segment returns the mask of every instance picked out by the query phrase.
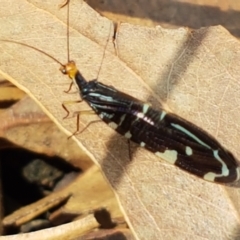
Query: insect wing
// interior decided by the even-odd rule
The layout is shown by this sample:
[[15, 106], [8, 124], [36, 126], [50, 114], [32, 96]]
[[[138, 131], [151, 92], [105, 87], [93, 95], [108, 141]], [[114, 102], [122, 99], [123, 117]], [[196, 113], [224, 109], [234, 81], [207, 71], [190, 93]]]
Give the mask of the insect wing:
[[95, 86], [90, 87], [91, 91], [88, 91], [84, 98], [102, 119], [105, 122], [119, 133], [129, 139], [154, 153], [158, 156], [172, 164], [176, 165], [182, 169], [205, 179], [205, 180], [219, 182], [223, 183], [232, 182], [239, 179], [239, 170], [237, 162], [232, 154], [223, 147], [220, 144], [216, 139], [195, 125], [174, 114], [161, 110], [154, 110], [149, 105], [134, 98], [113, 88], [95, 81]]

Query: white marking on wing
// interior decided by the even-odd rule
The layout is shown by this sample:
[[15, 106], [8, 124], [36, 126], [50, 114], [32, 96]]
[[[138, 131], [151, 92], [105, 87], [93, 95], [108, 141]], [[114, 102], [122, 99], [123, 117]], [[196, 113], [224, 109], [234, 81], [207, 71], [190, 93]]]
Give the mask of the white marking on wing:
[[115, 130], [118, 126], [115, 122], [112, 122], [108, 123], [108, 126]]
[[120, 119], [119, 125], [121, 125], [124, 120], [125, 120], [126, 114], [123, 114]]
[[163, 110], [160, 116], [160, 121], [162, 121], [166, 115], [167, 113], [164, 111]]
[[175, 124], [171, 123], [172, 126], [181, 131], [193, 139], [200, 144], [210, 149], [212, 148], [197, 137], [197, 136], [193, 134], [189, 131], [183, 127], [177, 124]]
[[175, 163], [177, 160], [177, 156], [178, 154], [176, 150], [165, 150], [163, 153], [159, 152], [154, 153], [157, 155], [157, 156], [162, 158], [172, 164], [176, 164]]
[[226, 164], [225, 163], [220, 157], [218, 153], [219, 153], [219, 150], [213, 150], [213, 154], [216, 160], [220, 162], [222, 166], [222, 172], [221, 174], [217, 174], [212, 172], [207, 172], [209, 173], [205, 174], [203, 178], [206, 180], [210, 181], [214, 181], [216, 177], [225, 177], [229, 175], [229, 169], [228, 169]]
[[188, 155], [189, 156], [193, 154], [193, 151], [191, 147], [187, 146], [186, 147], [185, 151], [186, 155]]
[[144, 105], [143, 103], [143, 114], [146, 114], [149, 108], [149, 105], [145, 103]]
[[126, 132], [124, 136], [129, 139], [133, 136], [132, 135], [129, 131], [127, 132]]

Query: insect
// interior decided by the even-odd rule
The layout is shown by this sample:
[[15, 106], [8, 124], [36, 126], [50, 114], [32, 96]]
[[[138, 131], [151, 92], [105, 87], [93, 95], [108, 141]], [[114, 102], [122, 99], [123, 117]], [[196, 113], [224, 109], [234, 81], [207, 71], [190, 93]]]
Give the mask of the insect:
[[168, 162], [177, 166], [186, 171], [209, 181], [224, 183], [233, 182], [239, 180], [240, 174], [240, 169], [236, 160], [232, 154], [227, 150], [213, 137], [206, 132], [190, 122], [172, 113], [167, 113], [164, 109], [156, 110], [147, 104], [112, 87], [106, 85], [97, 81], [97, 79], [88, 82], [82, 75], [72, 60], [61, 68], [62, 73], [68, 75], [78, 87], [82, 99], [86, 101], [99, 117], [112, 128], [122, 135], [157, 155]]
[[[226, 149], [212, 136], [194, 124], [178, 116], [163, 109], [154, 109], [148, 104], [141, 101], [110, 86], [104, 84], [95, 79], [88, 82], [78, 69], [74, 61], [70, 61], [64, 65], [48, 54], [40, 50], [44, 54], [61, 64], [60, 71], [71, 79], [78, 89], [82, 100], [86, 101], [96, 114], [109, 126], [128, 139], [138, 144], [168, 162], [177, 166], [183, 170], [209, 181], [220, 183], [230, 183], [239, 180], [240, 176], [240, 169], [237, 161], [233, 155]], [[16, 43], [36, 49], [28, 45], [12, 41], [9, 41]]]

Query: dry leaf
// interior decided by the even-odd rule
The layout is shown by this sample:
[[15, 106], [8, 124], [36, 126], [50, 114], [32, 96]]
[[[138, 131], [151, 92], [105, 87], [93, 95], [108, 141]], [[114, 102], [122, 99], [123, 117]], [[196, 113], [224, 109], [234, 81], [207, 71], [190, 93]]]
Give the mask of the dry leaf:
[[91, 229], [95, 228], [99, 225], [98, 224], [93, 214], [91, 214], [84, 218], [67, 224], [65, 224], [60, 227], [55, 227], [48, 229], [46, 229], [35, 232], [24, 234], [15, 235], [9, 236], [3, 236], [2, 235], [1, 240], [23, 240], [38, 239], [57, 240], [55, 239], [68, 240], [76, 239], [81, 235], [87, 233]]
[[20, 99], [24, 97], [25, 95], [25, 93], [19, 89], [12, 85], [7, 81], [1, 81], [0, 79], [0, 103], [4, 102], [4, 101], [8, 102], [12, 102]]
[[6, 226], [12, 225], [15, 226], [20, 226], [24, 223], [28, 222], [28, 221], [33, 219], [41, 214], [65, 201], [71, 196], [71, 192], [69, 191], [65, 191], [63, 192], [59, 192], [42, 199], [34, 203], [21, 208], [16, 211], [10, 215], [4, 218], [3, 223]]
[[[92, 165], [92, 161], [89, 158], [77, 145], [72, 139], [68, 139], [65, 134], [60, 131], [42, 111], [36, 103], [30, 98], [26, 97], [1, 113], [0, 114], [0, 118], [2, 119], [0, 129], [0, 136], [6, 139], [10, 142], [16, 145], [34, 152], [43, 153], [49, 156], [57, 156], [62, 158], [74, 166], [79, 168], [83, 170], [87, 169]], [[1, 143], [1, 148], [5, 148], [8, 146], [4, 146]]]
[[[114, 55], [113, 44], [109, 40], [108, 49], [98, 79], [103, 82], [152, 104], [157, 108], [164, 102], [176, 113], [205, 129], [213, 135], [239, 158], [240, 152], [238, 147], [240, 127], [238, 124], [240, 95], [239, 79], [240, 47], [239, 42], [222, 27], [213, 27], [192, 31], [182, 28], [174, 30], [164, 29], [160, 27], [148, 28], [122, 24], [118, 32], [117, 41], [119, 58]], [[162, 161], [143, 149], [132, 150], [134, 157], [130, 162], [126, 141], [103, 123], [96, 123], [87, 128], [82, 134], [76, 136], [78, 143], [101, 168], [115, 191], [129, 225], [138, 239], [236, 239], [240, 236], [239, 225], [239, 191], [237, 187], [226, 187], [201, 180]], [[63, 131], [70, 134], [76, 130], [76, 118], [62, 119], [66, 114], [61, 106], [63, 101], [80, 99], [78, 94], [66, 94], [62, 92], [68, 89], [69, 81], [57, 71], [58, 67], [56, 63], [39, 53], [15, 44], [1, 43], [0, 73], [34, 98]], [[57, 9], [58, 1], [46, 3], [37, 0], [29, 2], [11, 0], [2, 5], [0, 11], [1, 38], [18, 40], [42, 49], [62, 61], [66, 61], [66, 11]], [[77, 0], [71, 1], [70, 46], [71, 59], [75, 60], [85, 78], [90, 80], [97, 76], [103, 53], [103, 49], [113, 24], [106, 19], [101, 17], [84, 3]], [[91, 116], [81, 116], [81, 128], [95, 118]], [[72, 112], [84, 108], [85, 104], [77, 104], [69, 108]]]
[[202, 27], [218, 25], [222, 25], [236, 37], [240, 37], [240, 27], [239, 18], [240, 2], [236, 1], [197, 0], [181, 0], [177, 1], [159, 0], [147, 0], [147, 4], [145, 0], [122, 0], [120, 5], [118, 1], [106, 0], [105, 1], [99, 0], [85, 0], [90, 6], [98, 11], [105, 16], [113, 20], [154, 27], [154, 26], [159, 25], [169, 28], [184, 26], [195, 29]]
[[[52, 212], [48, 219], [52, 225], [56, 225], [60, 224], [59, 221], [66, 221], [66, 219], [73, 219], [78, 216], [82, 219], [91, 215], [94, 210], [105, 208], [111, 213], [111, 218], [121, 223], [123, 222], [123, 217], [117, 206], [117, 202], [114, 197], [113, 193], [104, 180], [102, 175], [97, 167], [94, 166], [78, 177], [68, 185], [63, 188], [40, 200], [24, 207], [4, 218], [3, 223], [5, 227], [14, 226], [19, 226], [24, 224], [50, 209], [67, 199], [69, 200], [60, 208], [56, 208], [55, 212]], [[88, 226], [88, 231], [92, 231], [100, 225], [98, 224]], [[78, 232], [78, 236], [81, 236], [87, 231], [80, 228]], [[38, 234], [46, 234], [43, 229]], [[40, 239], [36, 234], [35, 239]], [[54, 239], [58, 239], [57, 234]], [[64, 235], [62, 235], [60, 239], [63, 239]]]
[[121, 218], [122, 216], [118, 207], [117, 208], [117, 203], [111, 190], [110, 190], [101, 173], [97, 167], [94, 166], [84, 173], [76, 180], [69, 186], [65, 190], [69, 189], [73, 193], [73, 197], [69, 199], [69, 201], [63, 206], [61, 211], [64, 213], [70, 213], [77, 214], [81, 216], [87, 214], [92, 211], [102, 208], [106, 208], [110, 212], [113, 219]]
[[133, 240], [135, 239], [133, 235], [132, 234], [129, 229], [124, 229], [119, 228], [121, 229], [104, 229], [97, 232], [93, 232], [85, 235], [84, 236], [77, 239], [78, 240], [106, 240], [110, 239], [117, 240]]

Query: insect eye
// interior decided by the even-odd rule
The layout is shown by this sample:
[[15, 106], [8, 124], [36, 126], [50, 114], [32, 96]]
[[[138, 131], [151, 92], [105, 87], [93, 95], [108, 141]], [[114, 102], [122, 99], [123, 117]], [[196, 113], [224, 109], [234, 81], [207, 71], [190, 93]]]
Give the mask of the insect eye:
[[64, 74], [68, 74], [67, 73], [66, 67], [62, 66], [59, 70]]

